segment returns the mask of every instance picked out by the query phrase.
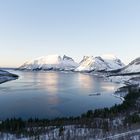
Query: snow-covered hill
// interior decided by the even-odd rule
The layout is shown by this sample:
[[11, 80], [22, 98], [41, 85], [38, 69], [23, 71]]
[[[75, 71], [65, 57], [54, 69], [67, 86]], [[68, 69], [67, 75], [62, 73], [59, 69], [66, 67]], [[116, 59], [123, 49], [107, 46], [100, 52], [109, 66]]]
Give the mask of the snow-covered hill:
[[14, 74], [12, 74], [6, 71], [0, 70], [0, 84], [7, 81], [14, 80], [18, 78], [18, 76]]
[[121, 70], [121, 73], [139, 73], [140, 71], [140, 57], [138, 58], [137, 58], [134, 60]]
[[109, 70], [115, 70], [123, 68], [125, 66], [123, 62], [118, 58], [114, 55], [108, 54], [107, 55], [103, 55], [101, 56], [104, 60], [109, 66], [110, 67]]
[[49, 56], [44, 56], [36, 59], [34, 60], [29, 61], [25, 63], [20, 67], [18, 68], [21, 70], [74, 70], [78, 65], [73, 59], [65, 55], [64, 56], [56, 55], [47, 55]]
[[83, 60], [80, 63], [79, 67], [78, 68], [77, 67], [75, 71], [109, 71], [113, 70], [120, 69], [123, 67], [124, 67], [124, 65], [121, 61], [121, 60], [116, 57], [112, 55], [103, 55], [102, 57], [98, 56], [99, 57], [88, 56], [84, 56]]

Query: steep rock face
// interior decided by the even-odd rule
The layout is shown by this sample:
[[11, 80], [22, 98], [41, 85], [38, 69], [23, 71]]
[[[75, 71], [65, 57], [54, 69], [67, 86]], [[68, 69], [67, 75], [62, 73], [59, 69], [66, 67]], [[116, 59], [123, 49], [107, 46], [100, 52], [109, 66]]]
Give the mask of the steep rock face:
[[47, 55], [49, 56], [44, 56], [31, 61], [29, 61], [25, 63], [20, 67], [18, 68], [21, 70], [74, 70], [78, 65], [73, 59], [65, 55], [62, 57], [59, 55]]
[[137, 58], [134, 60], [121, 70], [121, 73], [139, 73], [140, 71], [140, 57], [138, 58]]
[[90, 56], [84, 56], [83, 60], [80, 63], [79, 67], [74, 70], [77, 71], [109, 71], [119, 69], [123, 67], [124, 67], [124, 65], [121, 61], [121, 60], [115, 57], [109, 57], [105, 56], [101, 57], [100, 56], [96, 57]]

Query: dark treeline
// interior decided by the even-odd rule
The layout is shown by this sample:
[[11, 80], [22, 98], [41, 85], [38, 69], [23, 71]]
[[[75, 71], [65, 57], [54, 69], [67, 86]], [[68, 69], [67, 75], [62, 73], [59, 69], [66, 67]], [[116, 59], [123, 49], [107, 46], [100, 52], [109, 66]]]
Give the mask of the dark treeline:
[[[39, 128], [39, 127], [43, 128], [51, 126], [59, 127], [60, 128], [65, 125], [86, 125], [91, 126], [92, 123], [93, 125], [93, 121], [94, 119], [98, 119], [100, 118], [102, 120], [109, 119], [107, 118], [112, 119], [117, 116], [128, 116], [126, 117], [125, 118], [125, 123], [140, 123], [140, 117], [137, 113], [133, 113], [131, 116], [130, 113], [131, 111], [135, 111], [135, 110], [139, 111], [136, 105], [136, 101], [140, 96], [140, 90], [133, 90], [130, 87], [129, 92], [125, 97], [125, 99], [122, 104], [118, 105], [114, 105], [114, 106], [110, 108], [98, 109], [94, 110], [90, 110], [78, 117], [74, 117], [58, 118], [52, 120], [46, 119], [35, 119], [31, 118], [27, 120], [23, 120], [20, 118], [16, 119], [18, 118], [7, 119], [3, 121], [1, 121], [0, 126], [0, 131], [3, 132], [13, 133], [20, 134], [25, 134], [29, 132], [26, 130], [30, 129], [30, 133], [33, 128]], [[102, 121], [102, 129], [107, 129], [107, 121]], [[94, 125], [95, 128], [99, 127], [95, 125]], [[38, 130], [36, 131], [39, 133], [40, 133]]]

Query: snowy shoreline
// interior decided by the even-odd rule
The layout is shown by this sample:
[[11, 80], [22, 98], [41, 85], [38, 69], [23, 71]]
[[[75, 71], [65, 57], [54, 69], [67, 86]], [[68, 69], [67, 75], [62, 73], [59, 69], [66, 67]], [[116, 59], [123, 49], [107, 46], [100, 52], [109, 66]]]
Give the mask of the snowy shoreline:
[[[138, 134], [136, 133], [140, 133], [140, 130], [138, 129], [133, 130], [129, 131], [127, 130], [119, 132], [118, 131], [115, 133], [107, 132], [103, 132], [103, 130], [99, 129], [92, 129], [84, 127], [79, 127], [75, 125], [64, 125], [63, 128], [63, 134], [64, 135], [60, 136], [61, 128], [62, 127], [58, 128], [57, 127], [53, 129], [53, 126], [51, 129], [51, 126], [49, 127], [50, 129], [46, 129], [47, 131], [43, 133], [41, 133], [37, 136], [24, 136], [23, 134], [19, 135], [14, 134], [10, 133], [4, 133], [0, 132], [0, 138], [3, 139], [12, 139], [27, 140], [41, 138], [39, 139], [50, 140], [57, 139], [62, 140], [63, 138], [67, 139], [68, 137], [68, 136], [72, 139], [76, 137], [78, 139], [83, 139], [86, 137], [88, 137], [92, 139], [96, 139], [97, 138], [101, 140], [102, 139], [113, 139], [111, 140], [118, 138], [118, 139], [123, 137], [127, 138], [128, 135], [131, 136], [132, 139], [135, 140], [135, 136], [136, 138]], [[118, 90], [118, 94], [118, 95], [113, 94], [111, 94], [117, 98], [120, 98], [123, 102], [124, 100], [124, 96], [121, 95], [127, 95], [127, 93], [121, 92], [121, 90]], [[103, 77], [101, 74], [95, 74], [96, 75], [94, 76], [98, 76], [109, 82], [114, 82], [114, 80], [110, 81], [110, 80], [111, 79], [104, 75]], [[114, 119], [114, 124], [115, 126], [115, 122], [120, 123], [119, 125], [121, 126], [121, 121], [116, 119]], [[119, 84], [126, 85], [125, 83], [120, 80], [120, 82], [116, 82]], [[94, 74], [92, 73], [84, 73], [82, 74], [87, 74], [91, 76], [93, 76]], [[34, 130], [38, 129], [38, 132], [41, 127], [39, 127]], [[13, 79], [8, 79], [11, 80], [15, 80]], [[133, 83], [132, 83], [133, 86], [135, 84]], [[121, 85], [119, 89], [122, 87]], [[123, 94], [121, 94], [121, 93], [125, 93]], [[131, 86], [131, 82], [130, 85]]]
[[18, 75], [13, 74], [6, 71], [0, 70], [0, 84], [13, 80], [16, 80], [18, 77]]

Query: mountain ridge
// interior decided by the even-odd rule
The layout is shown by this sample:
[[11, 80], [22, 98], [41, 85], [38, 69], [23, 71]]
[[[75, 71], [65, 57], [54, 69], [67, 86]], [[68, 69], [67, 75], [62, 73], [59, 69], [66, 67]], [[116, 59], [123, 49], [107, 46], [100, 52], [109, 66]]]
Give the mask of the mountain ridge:
[[122, 68], [124, 65], [119, 58], [118, 60], [117, 57], [112, 56], [108, 58], [107, 59], [104, 55], [103, 59], [101, 56], [92, 57], [94, 56], [84, 56], [82, 60], [78, 65], [78, 63], [74, 61], [74, 59], [66, 55], [61, 56], [59, 55], [46, 55], [48, 56], [43, 56], [26, 62], [17, 69], [22, 70], [65, 70], [63, 71], [68, 70], [77, 71], [81, 72], [86, 71], [94, 71], [92, 70], [99, 71], [103, 71], [101, 70], [107, 71]]
[[130, 63], [120, 70], [120, 73], [124, 74], [122, 73], [129, 73], [127, 74], [132, 73], [139, 73], [140, 71], [140, 57], [137, 58], [130, 62]]
[[94, 56], [84, 56], [82, 61], [80, 62], [80, 66], [75, 70], [78, 71], [109, 71], [119, 69], [123, 67], [124, 67], [124, 65], [121, 61], [121, 60], [116, 57], [110, 58], [108, 58], [100, 56], [92, 57]]
[[62, 56], [58, 55], [46, 55], [48, 56], [43, 56], [30, 61], [29, 61], [26, 62], [17, 69], [21, 70], [74, 70], [78, 65], [72, 58], [65, 55]]

